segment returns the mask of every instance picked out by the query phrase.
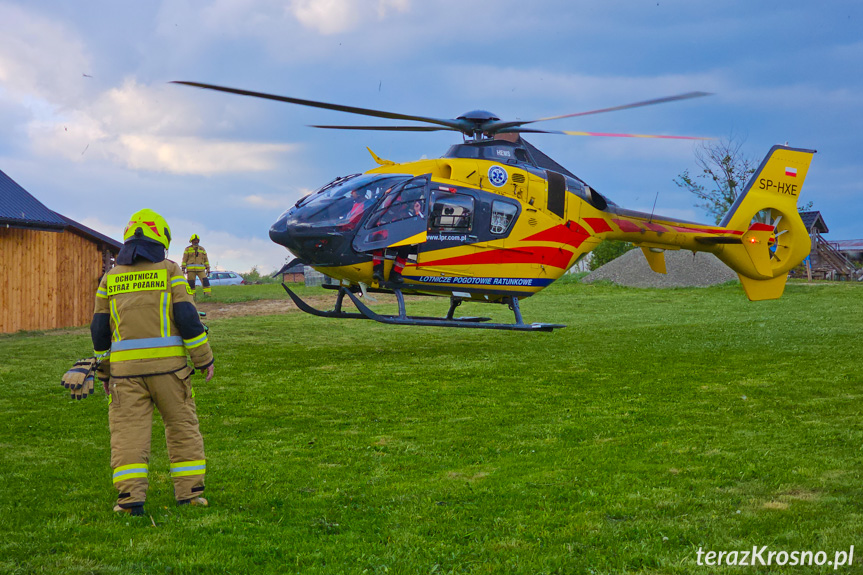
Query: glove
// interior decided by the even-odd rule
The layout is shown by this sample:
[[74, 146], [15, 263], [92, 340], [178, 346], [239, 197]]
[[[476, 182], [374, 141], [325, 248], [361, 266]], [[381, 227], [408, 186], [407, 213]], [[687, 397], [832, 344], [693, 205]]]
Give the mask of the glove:
[[61, 381], [63, 387], [70, 390], [70, 398], [80, 400], [94, 393], [94, 375], [97, 365], [97, 361], [96, 357], [83, 359], [78, 361], [62, 376]]
[[85, 379], [83, 385], [78, 390], [71, 390], [70, 397], [78, 400], [82, 399], [94, 394], [94, 377], [91, 375]]

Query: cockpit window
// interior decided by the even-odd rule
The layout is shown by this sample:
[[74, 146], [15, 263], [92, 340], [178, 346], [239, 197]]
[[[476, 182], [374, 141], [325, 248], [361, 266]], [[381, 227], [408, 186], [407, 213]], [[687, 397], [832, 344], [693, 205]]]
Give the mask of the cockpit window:
[[338, 227], [342, 229], [352, 229], [358, 225], [367, 209], [374, 205], [388, 189], [409, 178], [409, 176], [382, 176], [378, 174], [353, 176], [332, 182], [300, 203], [288, 217], [288, 223], [312, 225], [316, 227]]
[[296, 203], [296, 207], [300, 207], [308, 203], [312, 199], [338, 185], [341, 185], [354, 178], [360, 176], [360, 174], [353, 174], [346, 176], [341, 176], [337, 177], [317, 190], [314, 191], [303, 197]]
[[376, 211], [369, 219], [366, 228], [378, 227], [402, 220], [415, 217], [423, 218], [425, 213], [425, 188], [428, 181], [424, 178], [414, 178], [402, 186], [397, 186], [386, 192], [386, 196]]

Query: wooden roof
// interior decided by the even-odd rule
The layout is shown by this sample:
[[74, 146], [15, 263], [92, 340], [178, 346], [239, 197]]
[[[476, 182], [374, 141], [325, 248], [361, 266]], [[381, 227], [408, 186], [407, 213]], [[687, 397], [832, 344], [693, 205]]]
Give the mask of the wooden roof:
[[40, 202], [0, 169], [0, 224], [5, 227], [28, 228], [46, 231], [61, 231], [67, 226], [67, 222], [58, 214], [49, 209]]
[[64, 216], [49, 209], [6, 174], [0, 169], [0, 226], [7, 227], [57, 232], [70, 231], [92, 241], [105, 244], [116, 253], [121, 249], [123, 244], [70, 218]]
[[799, 212], [803, 222], [810, 234], [814, 231], [816, 231], [821, 234], [828, 233], [829, 230], [820, 212], [820, 211]]

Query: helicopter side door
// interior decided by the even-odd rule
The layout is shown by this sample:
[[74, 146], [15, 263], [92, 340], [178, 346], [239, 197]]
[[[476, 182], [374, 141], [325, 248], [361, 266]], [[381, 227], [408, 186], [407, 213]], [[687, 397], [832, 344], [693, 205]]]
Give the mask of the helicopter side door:
[[359, 252], [369, 252], [399, 245], [422, 243], [426, 241], [429, 198], [429, 185], [431, 174], [412, 178], [386, 191], [384, 195], [363, 227], [356, 235], [352, 243], [353, 248]]
[[[432, 185], [430, 197], [430, 216], [428, 226], [428, 241], [420, 246], [418, 252], [417, 267], [428, 273], [453, 273], [457, 275], [468, 275], [472, 264], [469, 260], [475, 249], [472, 245], [479, 239], [476, 235], [477, 218], [481, 216], [482, 201], [476, 197], [475, 192], [468, 189]], [[436, 262], [447, 261], [446, 265], [438, 266]]]

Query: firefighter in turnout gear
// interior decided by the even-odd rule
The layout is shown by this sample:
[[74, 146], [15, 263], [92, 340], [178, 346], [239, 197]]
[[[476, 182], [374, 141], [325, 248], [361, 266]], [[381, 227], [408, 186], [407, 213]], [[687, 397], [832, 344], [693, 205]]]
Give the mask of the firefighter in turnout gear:
[[186, 275], [190, 288], [194, 294], [196, 286], [196, 277], [200, 277], [204, 294], [208, 296], [211, 292], [208, 276], [210, 272], [210, 266], [206, 251], [200, 244], [200, 239], [197, 234], [193, 234], [190, 239], [190, 245], [185, 249], [182, 262], [182, 270]]
[[169, 225], [153, 210], [146, 209], [133, 214], [124, 233], [124, 245], [116, 259], [116, 266], [105, 274], [97, 291], [91, 333], [96, 356], [103, 358], [97, 374], [109, 396], [109, 419], [113, 481], [119, 495], [115, 511], [141, 516], [148, 486], [149, 457], [153, 408], [158, 410], [164, 422], [174, 493], [178, 504], [207, 505], [203, 496], [206, 462], [190, 377], [194, 371], [187, 363], [187, 352], [196, 370], [206, 373], [206, 382], [214, 376], [214, 361], [206, 330], [201, 322], [180, 266], [165, 257], [171, 239]]

